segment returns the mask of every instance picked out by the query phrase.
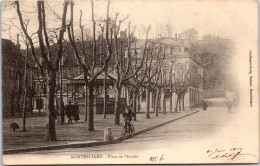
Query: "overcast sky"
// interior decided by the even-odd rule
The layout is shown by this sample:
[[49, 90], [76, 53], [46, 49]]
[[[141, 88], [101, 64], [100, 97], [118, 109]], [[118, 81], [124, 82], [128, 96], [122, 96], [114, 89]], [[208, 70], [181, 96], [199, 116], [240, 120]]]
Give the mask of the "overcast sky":
[[[151, 30], [150, 37], [155, 37], [156, 33], [156, 25], [172, 23], [173, 29], [173, 33], [179, 33], [186, 29], [194, 27], [199, 32], [199, 36], [202, 36], [206, 34], [211, 34], [223, 37], [232, 37], [232, 30], [235, 26], [235, 21], [237, 12], [235, 8], [232, 9], [233, 1], [227, 1], [187, 0], [163, 0], [159, 1], [153, 0], [136, 0], [126, 1], [114, 0], [111, 4], [111, 13], [120, 12], [120, 17], [123, 18], [129, 15], [129, 19], [124, 24], [122, 28], [124, 29], [130, 20], [133, 26], [137, 25], [136, 32], [137, 36], [151, 24]], [[12, 23], [20, 27], [17, 18], [17, 14], [15, 8], [11, 5], [6, 7], [2, 13], [2, 38], [9, 38], [9, 28], [11, 24], [10, 32], [12, 36], [15, 36], [18, 32], [16, 27]], [[57, 27], [61, 24], [57, 19], [57, 17], [54, 12], [61, 17], [62, 9], [62, 5], [63, 1], [46, 1], [47, 23], [48, 28]], [[80, 10], [83, 10], [83, 24], [87, 27], [91, 28], [91, 5], [90, 1], [75, 1], [74, 14], [75, 26], [79, 25], [78, 24]], [[21, 9], [24, 15], [24, 18], [30, 18], [29, 31], [34, 33], [38, 27], [37, 23], [36, 2], [28, 1], [29, 0], [21, 2]], [[95, 7], [96, 19], [105, 18], [107, 2], [105, 1], [99, 0], [95, 2]], [[5, 6], [2, 2], [2, 11]]]

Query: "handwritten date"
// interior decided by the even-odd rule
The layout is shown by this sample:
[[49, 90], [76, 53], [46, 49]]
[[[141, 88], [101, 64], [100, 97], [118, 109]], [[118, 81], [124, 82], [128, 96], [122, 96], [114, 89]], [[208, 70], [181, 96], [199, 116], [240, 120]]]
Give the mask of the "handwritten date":
[[222, 159], [231, 160], [238, 159], [240, 157], [248, 155], [252, 156], [256, 156], [249, 153], [246, 153], [242, 150], [244, 149], [240, 147], [240, 148], [221, 149], [217, 149], [219, 148], [212, 150], [207, 150], [208, 157], [212, 159]]

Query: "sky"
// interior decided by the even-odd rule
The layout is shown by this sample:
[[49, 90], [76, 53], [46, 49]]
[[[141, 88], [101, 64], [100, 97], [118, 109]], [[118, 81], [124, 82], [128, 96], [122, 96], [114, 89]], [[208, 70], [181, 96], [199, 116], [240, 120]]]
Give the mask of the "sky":
[[[122, 19], [129, 15], [129, 19], [124, 22], [121, 29], [126, 29], [129, 21], [131, 21], [132, 28], [136, 25], [136, 35], [144, 38], [145, 34], [144, 31], [151, 25], [150, 37], [152, 38], [156, 36], [156, 24], [159, 25], [170, 23], [173, 27], [173, 34], [182, 32], [183, 30], [194, 27], [199, 33], [199, 38], [204, 35], [211, 34], [222, 37], [228, 38], [232, 37], [232, 29], [234, 25], [231, 20], [236, 18], [237, 11], [232, 6], [232, 0], [230, 1], [188, 0], [163, 0], [159, 1], [155, 0], [112, 0], [110, 13], [112, 16], [116, 12], [120, 13], [119, 17]], [[20, 28], [16, 11], [13, 5], [5, 6], [5, 1], [1, 4], [2, 11], [1, 15], [2, 19], [2, 38], [9, 38], [10, 34], [14, 38], [18, 32], [16, 26]], [[62, 12], [62, 7], [63, 1], [59, 0], [55, 1], [46, 0], [45, 4], [47, 15], [47, 27], [50, 28], [60, 26], [60, 22], [57, 19], [57, 15], [61, 16]], [[75, 28], [76, 30], [78, 23], [80, 10], [83, 10], [83, 25], [86, 27], [91, 28], [91, 5], [90, 1], [75, 0], [74, 12]], [[37, 23], [37, 15], [36, 2], [27, 0], [21, 2], [21, 9], [25, 18], [30, 18], [30, 23], [28, 27], [29, 31], [32, 33], [36, 31], [38, 26]], [[94, 1], [95, 19], [105, 18], [106, 14], [107, 1], [102, 0], [98, 0]]]

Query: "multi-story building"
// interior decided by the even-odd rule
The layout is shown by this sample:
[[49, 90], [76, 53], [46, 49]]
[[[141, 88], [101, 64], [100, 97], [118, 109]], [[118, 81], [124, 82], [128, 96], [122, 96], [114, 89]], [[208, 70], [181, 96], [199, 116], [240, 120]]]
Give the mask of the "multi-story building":
[[[173, 103], [174, 109], [177, 99], [177, 95], [173, 92], [172, 102], [170, 99], [170, 87], [169, 82], [174, 83], [174, 78], [188, 82], [188, 89], [184, 97], [185, 107], [188, 108], [199, 106], [202, 102], [203, 96], [203, 67], [198, 53], [197, 52], [195, 42], [188, 40], [179, 39], [177, 38], [166, 37], [157, 39], [150, 41], [158, 50], [160, 45], [164, 49], [166, 54], [162, 65], [163, 79], [167, 87], [162, 96], [166, 98], [167, 105], [171, 102]], [[141, 53], [143, 51], [145, 42], [141, 40], [137, 42], [137, 48]], [[155, 95], [152, 91], [151, 94], [151, 102], [154, 102]], [[161, 98], [163, 103], [164, 98]], [[153, 106], [153, 103], [149, 104]]]

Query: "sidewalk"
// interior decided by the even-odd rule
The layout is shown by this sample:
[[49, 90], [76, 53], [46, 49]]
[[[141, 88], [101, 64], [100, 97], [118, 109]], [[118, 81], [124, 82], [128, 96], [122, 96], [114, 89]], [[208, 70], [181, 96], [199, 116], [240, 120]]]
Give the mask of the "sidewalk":
[[[3, 119], [3, 150], [21, 149], [28, 148], [35, 148], [40, 147], [65, 145], [91, 143], [99, 141], [103, 141], [104, 128], [111, 127], [112, 129], [113, 138], [119, 138], [121, 135], [121, 126], [116, 126], [113, 124], [114, 120], [114, 115], [107, 115], [107, 119], [103, 119], [103, 115], [95, 115], [94, 120], [95, 124], [95, 131], [87, 131], [87, 122], [84, 121], [84, 113], [79, 116], [81, 120], [76, 124], [67, 124], [61, 125], [57, 124], [56, 129], [57, 141], [48, 143], [44, 141], [45, 127], [45, 117], [31, 117], [27, 119], [26, 126], [27, 124], [26, 130], [28, 131], [23, 132], [21, 131], [22, 125], [22, 118], [8, 119]], [[151, 113], [151, 119], [146, 119], [144, 114], [137, 114], [137, 121], [133, 121], [135, 128], [136, 134], [140, 134], [147, 131], [160, 126], [165, 124], [163, 123], [173, 119], [177, 119], [190, 114], [194, 113], [200, 109], [197, 109], [192, 111], [188, 110], [180, 113], [168, 113], [165, 115], [160, 112], [158, 117], [155, 117], [153, 113]], [[9, 128], [9, 124], [14, 121], [19, 124], [20, 130], [16, 132], [10, 132]], [[122, 118], [120, 115], [121, 120], [122, 122]]]

